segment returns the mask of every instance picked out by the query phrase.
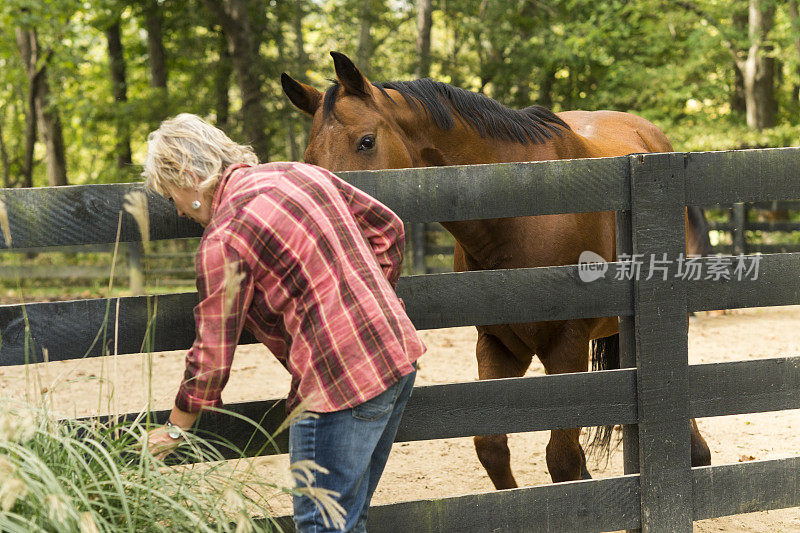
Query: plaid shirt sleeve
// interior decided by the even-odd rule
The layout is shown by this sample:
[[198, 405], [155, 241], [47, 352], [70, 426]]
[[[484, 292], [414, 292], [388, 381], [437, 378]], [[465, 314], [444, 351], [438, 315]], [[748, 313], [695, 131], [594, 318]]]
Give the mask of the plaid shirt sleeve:
[[175, 401], [177, 407], [186, 412], [196, 412], [205, 408], [221, 406], [221, 393], [228, 379], [234, 354], [253, 296], [253, 281], [246, 263], [233, 248], [217, 237], [202, 243], [196, 257], [197, 283], [200, 301], [194, 310], [196, 326], [196, 340], [187, 354], [185, 374]]
[[358, 224], [362, 234], [370, 245], [377, 260], [387, 280], [395, 289], [401, 272], [405, 244], [405, 234], [402, 220], [390, 209], [375, 199], [332, 174], [337, 187], [347, 202], [351, 213]]

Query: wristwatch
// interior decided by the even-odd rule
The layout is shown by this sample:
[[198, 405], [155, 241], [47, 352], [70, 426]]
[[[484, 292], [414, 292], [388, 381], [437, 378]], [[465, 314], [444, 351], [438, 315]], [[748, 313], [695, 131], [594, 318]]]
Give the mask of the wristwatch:
[[168, 419], [164, 426], [167, 431], [167, 435], [171, 438], [175, 440], [181, 439], [183, 436], [183, 430], [178, 426], [172, 423]]

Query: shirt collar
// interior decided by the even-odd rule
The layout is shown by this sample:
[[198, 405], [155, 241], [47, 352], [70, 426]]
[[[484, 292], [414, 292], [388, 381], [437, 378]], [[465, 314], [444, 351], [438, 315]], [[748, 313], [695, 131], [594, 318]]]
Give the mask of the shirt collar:
[[227, 167], [220, 178], [212, 200], [211, 211], [211, 216], [212, 218], [217, 211], [223, 195], [223, 191], [230, 177], [235, 170], [245, 167], [251, 167], [252, 165], [245, 163], [236, 163]]

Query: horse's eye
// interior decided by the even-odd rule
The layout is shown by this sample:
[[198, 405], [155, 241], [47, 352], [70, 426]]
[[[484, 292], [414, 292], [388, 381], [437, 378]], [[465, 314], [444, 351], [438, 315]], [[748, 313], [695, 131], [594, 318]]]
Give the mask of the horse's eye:
[[371, 134], [363, 136], [359, 141], [357, 148], [358, 151], [367, 151], [372, 150], [375, 146], [375, 136]]

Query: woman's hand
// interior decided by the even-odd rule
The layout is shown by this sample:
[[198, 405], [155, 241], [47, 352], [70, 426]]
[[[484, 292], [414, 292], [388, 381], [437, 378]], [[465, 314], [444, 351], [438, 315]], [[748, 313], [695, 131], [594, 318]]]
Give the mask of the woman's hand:
[[[173, 428], [168, 428], [165, 426], [159, 426], [149, 431], [147, 435], [147, 444], [150, 451], [157, 459], [162, 460], [183, 442], [184, 437], [172, 438], [169, 434]], [[177, 407], [173, 407], [169, 419], [172, 425], [178, 428], [183, 432], [188, 431], [194, 424], [198, 417], [199, 413], [191, 413], [181, 410]]]
[[176, 448], [177, 448], [184, 439], [182, 436], [177, 439], [172, 438], [168, 433], [168, 429], [164, 426], [160, 426], [149, 431], [147, 437], [147, 444], [150, 451], [158, 460], [162, 460]]

